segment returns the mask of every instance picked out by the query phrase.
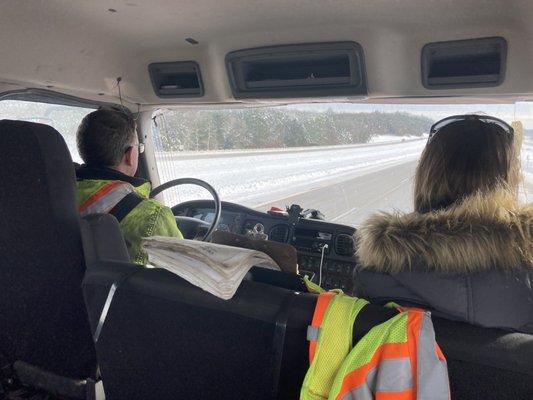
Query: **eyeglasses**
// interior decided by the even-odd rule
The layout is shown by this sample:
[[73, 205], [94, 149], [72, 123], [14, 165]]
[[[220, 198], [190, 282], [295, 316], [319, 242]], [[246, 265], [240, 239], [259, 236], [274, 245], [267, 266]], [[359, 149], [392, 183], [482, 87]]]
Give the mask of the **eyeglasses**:
[[432, 139], [441, 129], [450, 124], [455, 122], [464, 121], [478, 121], [489, 124], [493, 124], [498, 126], [503, 129], [504, 132], [512, 136], [515, 133], [512, 127], [504, 121], [495, 117], [480, 115], [471, 114], [469, 115], [457, 115], [448, 117], [441, 120], [437, 122], [431, 126], [428, 141]]
[[143, 143], [138, 143], [140, 144], [130, 145], [125, 149], [125, 153], [126, 152], [131, 148], [134, 147], [138, 147], [139, 151], [139, 154], [143, 153], [145, 150], [145, 144]]

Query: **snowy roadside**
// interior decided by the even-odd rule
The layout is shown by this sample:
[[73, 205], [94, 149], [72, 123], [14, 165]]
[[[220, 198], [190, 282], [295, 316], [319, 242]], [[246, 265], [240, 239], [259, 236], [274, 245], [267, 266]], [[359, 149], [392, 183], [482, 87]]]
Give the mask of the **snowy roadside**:
[[186, 159], [241, 156], [286, 153], [319, 152], [327, 150], [336, 150], [353, 149], [407, 142], [416, 141], [422, 141], [427, 139], [427, 137], [413, 136], [404, 136], [380, 135], [373, 138], [367, 143], [363, 143], [347, 145], [315, 146], [276, 148], [254, 149], [208, 150], [210, 151], [183, 151], [161, 152], [156, 152], [156, 158], [163, 160]]
[[[205, 180], [212, 184], [224, 200], [236, 202], [244, 205], [253, 206], [311, 190], [318, 187], [325, 187], [339, 182], [412, 161], [418, 158], [425, 144], [422, 140], [409, 141], [353, 147], [329, 147], [320, 151], [308, 151], [296, 153], [281, 152], [263, 153], [249, 153], [223, 157], [174, 158], [158, 157], [159, 172], [162, 182], [179, 177], [193, 177]], [[164, 195], [169, 205], [197, 198], [209, 198], [209, 196], [188, 185], [176, 190], [170, 190]], [[389, 185], [398, 183], [386, 180], [379, 183], [385, 191]]]
[[533, 202], [533, 141], [526, 139], [523, 144], [522, 149], [521, 158], [522, 156], [522, 169], [524, 180], [523, 188], [524, 188], [521, 192], [521, 197], [524, 202]]
[[408, 136], [402, 136], [400, 137], [392, 135], [381, 135], [375, 136], [370, 139], [369, 143], [375, 144], [382, 143], [392, 143], [400, 141], [412, 140], [416, 140], [427, 139], [428, 135], [426, 134], [421, 135], [423, 136], [416, 136], [412, 135]]

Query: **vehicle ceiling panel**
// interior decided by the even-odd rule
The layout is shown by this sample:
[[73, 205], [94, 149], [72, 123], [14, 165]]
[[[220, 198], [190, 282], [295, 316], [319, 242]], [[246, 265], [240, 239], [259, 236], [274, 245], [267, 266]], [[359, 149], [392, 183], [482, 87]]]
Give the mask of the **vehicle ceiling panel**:
[[[468, 0], [375, 0], [371, 1], [337, 0], [265, 0], [197, 0], [193, 1], [161, 0], [94, 0], [88, 1], [50, 0], [43, 2], [28, 0], [9, 0], [2, 3], [0, 17], [0, 92], [28, 87], [46, 88], [52, 86], [54, 90], [87, 98], [116, 102], [116, 77], [121, 76], [124, 97], [131, 103], [139, 103], [144, 106], [166, 103], [233, 103], [223, 58], [229, 51], [246, 48], [279, 44], [352, 40], [360, 43], [365, 51], [370, 101], [394, 101], [399, 97], [423, 97], [419, 101], [428, 102], [427, 96], [470, 96], [495, 99], [507, 96], [508, 100], [533, 98], [533, 82], [530, 75], [533, 64], [533, 1], [499, 0], [492, 1]], [[430, 91], [422, 87], [420, 76], [420, 51], [424, 44], [435, 41], [463, 39], [489, 36], [504, 36], [509, 44], [506, 81], [498, 88], [462, 89]], [[153, 92], [147, 70], [149, 62], [195, 60], [200, 64], [206, 92], [204, 98], [173, 100], [157, 98]], [[200, 44], [192, 45], [184, 40], [193, 37]], [[364, 98], [336, 99], [361, 102]]]

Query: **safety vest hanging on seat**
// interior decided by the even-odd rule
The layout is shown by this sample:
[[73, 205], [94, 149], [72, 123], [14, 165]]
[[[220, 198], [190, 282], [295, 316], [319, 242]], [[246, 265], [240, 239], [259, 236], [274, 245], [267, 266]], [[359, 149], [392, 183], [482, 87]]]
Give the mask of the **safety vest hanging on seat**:
[[330, 292], [320, 294], [311, 326], [308, 332], [310, 343], [310, 366], [305, 378], [300, 396], [301, 400], [430, 400], [449, 400], [450, 394], [446, 361], [436, 342], [430, 313], [419, 309], [401, 309], [397, 315], [385, 322], [374, 327], [351, 349], [353, 323], [360, 310], [368, 303], [364, 300]]
[[324, 292], [319, 295], [312, 322], [312, 326], [308, 327], [309, 352], [310, 366], [305, 378], [301, 392], [301, 400], [316, 400], [327, 399], [338, 370], [342, 365], [344, 360], [352, 349], [352, 331], [354, 322], [358, 314], [368, 302], [365, 300], [351, 297], [338, 292]]

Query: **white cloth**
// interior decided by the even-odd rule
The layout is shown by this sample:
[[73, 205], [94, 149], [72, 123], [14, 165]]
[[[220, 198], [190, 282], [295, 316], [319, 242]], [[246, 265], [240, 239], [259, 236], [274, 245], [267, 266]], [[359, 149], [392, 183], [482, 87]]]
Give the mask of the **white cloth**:
[[279, 266], [265, 253], [258, 251], [198, 241], [165, 237], [155, 236], [143, 239], [142, 246], [148, 255], [148, 263], [154, 267], [163, 268], [181, 277], [191, 283], [216, 296], [226, 300], [233, 297], [244, 277], [252, 266], [261, 267], [276, 270], [280, 270]]

